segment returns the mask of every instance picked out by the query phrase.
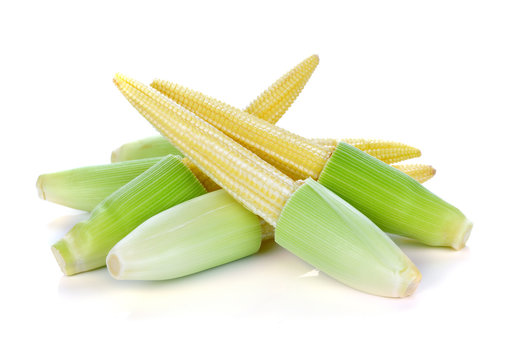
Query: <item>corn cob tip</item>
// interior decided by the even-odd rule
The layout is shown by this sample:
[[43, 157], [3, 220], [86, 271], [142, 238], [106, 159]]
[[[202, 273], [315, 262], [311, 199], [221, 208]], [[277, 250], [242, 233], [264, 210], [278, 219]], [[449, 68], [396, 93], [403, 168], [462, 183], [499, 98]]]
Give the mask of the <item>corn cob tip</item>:
[[113, 82], [118, 88], [120, 87], [120, 83], [119, 82], [123, 79], [123, 75], [120, 73], [115, 73], [114, 77], [113, 78]]
[[43, 175], [40, 175], [37, 180], [36, 185], [36, 186], [38, 193], [38, 197], [44, 200], [46, 200], [46, 195], [44, 189], [43, 183], [44, 179], [43, 180]]

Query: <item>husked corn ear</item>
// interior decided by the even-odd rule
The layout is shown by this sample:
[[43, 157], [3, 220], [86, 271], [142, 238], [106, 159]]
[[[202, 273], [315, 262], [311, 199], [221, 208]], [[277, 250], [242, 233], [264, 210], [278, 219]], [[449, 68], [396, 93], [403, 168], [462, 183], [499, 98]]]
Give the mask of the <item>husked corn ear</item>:
[[432, 166], [423, 164], [394, 164], [393, 167], [399, 170], [413, 178], [419, 182], [424, 183], [430, 179], [436, 174], [436, 170]]
[[251, 211], [260, 216], [272, 225], [275, 225], [283, 207], [297, 187], [295, 182], [279, 171], [242, 146], [236, 146], [232, 140], [212, 126], [206, 123], [189, 112], [173, 103], [163, 95], [141, 83], [117, 73], [114, 79], [114, 83], [133, 106], [199, 168], [238, 201]]
[[189, 110], [247, 148], [272, 165], [280, 166], [280, 170], [293, 179], [303, 179], [310, 177], [317, 179], [329, 157], [330, 152], [304, 138], [277, 127], [265, 121], [231, 106], [197, 92], [169, 82], [159, 80], [155, 80], [151, 86], [170, 98], [178, 104]]
[[[389, 164], [421, 156], [421, 151], [414, 147], [398, 142], [370, 139], [344, 139], [343, 141]], [[163, 136], [154, 136], [133, 142], [127, 143], [112, 152], [112, 162], [132, 160], [153, 157], [160, 157], [169, 154], [177, 154], [181, 153]], [[311, 141], [324, 147], [328, 151], [333, 152], [338, 142], [336, 139], [311, 139]]]
[[324, 146], [332, 153], [339, 142], [344, 142], [355, 147], [384, 162], [390, 164], [421, 156], [421, 151], [414, 147], [398, 142], [379, 140], [372, 139], [352, 138], [347, 138], [339, 141], [334, 139], [311, 139], [311, 141], [323, 146]]
[[334, 151], [334, 150], [339, 142], [339, 141], [334, 139], [328, 138], [312, 138], [311, 141], [312, 142], [322, 147], [331, 152]]
[[287, 73], [274, 83], [248, 106], [245, 111], [273, 124], [279, 120], [298, 96], [316, 68], [319, 63], [319, 56], [313, 55], [303, 61]]
[[[316, 146], [317, 154], [310, 154], [309, 150], [314, 144], [309, 141], [242, 112], [221, 102], [169, 83], [156, 81], [153, 85], [176, 101], [195, 112], [216, 127], [254, 151], [259, 152], [262, 146], [272, 146], [271, 154], [267, 153], [266, 161], [271, 158], [278, 169], [289, 173], [293, 167], [297, 170], [297, 178], [303, 179], [312, 178], [318, 181], [367, 216], [384, 231], [405, 236], [433, 246], [450, 246], [458, 250], [465, 246], [473, 224], [456, 208], [430, 192], [413, 179], [353, 146], [340, 142], [333, 153]], [[327, 162], [320, 164], [325, 156], [329, 156]], [[272, 139], [273, 145], [266, 144]]]
[[[311, 76], [316, 67], [319, 62], [319, 56], [313, 55], [306, 59], [276, 81], [265, 91], [258, 96], [245, 110], [245, 111], [271, 123], [276, 123], [295, 100]], [[127, 143], [112, 152], [111, 161], [114, 162], [138, 159], [152, 157], [160, 157], [168, 154], [181, 155], [179, 151], [165, 138], [161, 136], [156, 136]]]
[[367, 153], [372, 156], [389, 164], [413, 158], [421, 156], [421, 152], [419, 149], [397, 142], [376, 140], [358, 139], [343, 139], [341, 141], [353, 146]]

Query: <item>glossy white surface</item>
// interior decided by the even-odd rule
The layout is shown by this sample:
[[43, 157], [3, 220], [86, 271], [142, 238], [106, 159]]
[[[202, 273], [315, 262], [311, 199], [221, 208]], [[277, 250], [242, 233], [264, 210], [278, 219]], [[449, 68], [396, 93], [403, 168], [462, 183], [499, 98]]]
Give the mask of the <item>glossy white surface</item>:
[[[513, 313], [512, 262], [514, 257], [511, 123], [514, 118], [514, 10], [510, 1], [445, 1], [419, 2], [406, 1], [312, 2], [207, 2], [83, 3], [46, 1], [2, 4], [0, 30], [3, 35], [0, 75], [3, 230], [0, 264], [3, 276], [0, 314], [2, 333], [1, 359], [46, 357], [56, 359], [149, 358], [348, 358], [512, 358]], [[118, 70], [147, 83], [155, 77], [172, 80], [243, 108], [278, 77], [311, 53], [319, 53], [321, 63], [303, 93], [279, 124], [305, 136], [371, 137], [403, 141], [420, 147], [425, 155], [417, 161], [433, 164], [439, 172], [426, 186], [464, 211], [476, 223], [467, 248], [458, 252], [399, 243], [425, 276], [415, 294], [408, 299], [394, 300], [365, 295], [339, 284], [275, 245], [266, 245], [258, 255], [193, 276], [166, 282], [117, 282], [103, 269], [71, 277], [62, 276], [48, 246], [83, 216], [78, 212], [38, 200], [35, 185], [39, 173], [110, 161], [110, 151], [123, 143], [155, 132], [120, 94], [110, 80]]]

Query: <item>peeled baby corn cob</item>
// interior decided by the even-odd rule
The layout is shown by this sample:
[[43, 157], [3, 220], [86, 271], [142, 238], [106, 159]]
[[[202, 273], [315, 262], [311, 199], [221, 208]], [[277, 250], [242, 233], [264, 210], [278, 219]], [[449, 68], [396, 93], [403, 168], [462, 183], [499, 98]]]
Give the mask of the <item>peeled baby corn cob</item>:
[[[397, 142], [371, 139], [357, 139], [347, 138], [340, 141], [353, 146], [388, 164], [391, 164], [421, 156], [421, 151], [414, 147]], [[163, 156], [169, 154], [178, 155], [182, 155], [164, 136], [154, 136], [139, 140], [127, 143], [114, 150], [111, 155], [111, 162], [117, 162]], [[311, 141], [323, 147], [327, 150], [333, 152], [339, 141], [332, 139], [311, 139]]]
[[270, 124], [256, 117], [200, 93], [166, 81], [157, 80], [152, 83], [153, 87], [180, 105], [191, 111], [290, 176], [296, 179], [314, 178], [347, 201], [368, 217], [383, 230], [389, 232], [411, 238], [428, 245], [437, 246], [448, 246], [458, 249], [464, 247], [473, 225], [458, 209], [447, 203], [401, 172], [388, 166], [357, 149], [341, 142], [333, 152], [306, 139]]
[[[304, 60], [276, 81], [267, 89], [258, 96], [244, 111], [255, 115], [271, 123], [276, 123], [283, 115], [298, 96], [316, 68], [319, 63], [319, 56], [313, 55]], [[150, 157], [154, 157], [163, 156], [168, 154], [179, 155], [180, 151], [170, 144], [168, 140], [161, 136], [155, 136], [125, 144], [112, 152], [111, 161], [114, 162], [132, 160]]]
[[316, 68], [319, 63], [319, 56], [313, 55], [303, 61], [279, 79], [253, 101], [245, 110], [245, 111], [271, 123], [274, 124], [281, 118], [298, 96]]
[[[394, 243], [368, 219], [340, 198], [310, 178], [299, 184], [286, 176], [248, 150], [237, 144], [214, 128], [185, 110], [177, 106], [155, 91], [140, 83], [118, 74], [114, 78], [115, 84], [132, 105], [182, 152], [187, 156], [205, 173], [248, 209], [262, 217], [270, 224], [276, 225], [276, 239], [277, 243], [341, 281], [355, 288], [378, 295], [397, 297], [407, 296], [415, 290], [420, 279], [419, 271]], [[313, 224], [313, 213], [317, 217], [330, 220], [321, 226]]]
[[416, 180], [420, 183], [424, 183], [430, 179], [436, 174], [436, 170], [432, 166], [423, 164], [394, 164], [393, 167], [401, 171]]
[[392, 164], [421, 156], [421, 151], [414, 147], [402, 143], [390, 141], [370, 139], [363, 139], [347, 138], [339, 141], [334, 139], [309, 139], [313, 142], [324, 147], [328, 152], [333, 152], [339, 142], [343, 142], [353, 146], [382, 161], [388, 164]]
[[[420, 183], [424, 183], [430, 179], [435, 175], [436, 171], [432, 166], [423, 164], [394, 164], [390, 166], [402, 172], [411, 177]], [[198, 179], [206, 189], [208, 191], [215, 191], [221, 188], [211, 179], [207, 176], [195, 165], [188, 159], [184, 157], [183, 161]]]
[[[252, 102], [244, 111], [254, 115], [272, 124], [277, 122], [296, 99], [311, 76], [319, 62], [318, 55], [313, 55], [303, 61], [275, 82]], [[180, 151], [173, 146], [168, 140], [161, 136], [155, 136], [125, 144], [112, 152], [111, 158], [112, 162], [131, 160], [149, 157], [163, 156], [168, 154], [179, 155]], [[417, 149], [400, 143], [387, 141], [358, 139], [344, 139], [343, 141], [360, 149], [389, 164], [420, 156], [421, 152]], [[313, 139], [312, 141], [324, 146], [332, 152], [339, 141], [331, 139]]]
[[70, 275], [104, 266], [106, 256], [112, 247], [141, 223], [154, 215], [175, 205], [206, 193], [204, 188], [182, 162], [179, 158], [168, 155], [135, 178], [115, 191], [94, 208], [89, 218], [77, 224], [60, 240], [52, 246], [52, 250], [64, 274]]

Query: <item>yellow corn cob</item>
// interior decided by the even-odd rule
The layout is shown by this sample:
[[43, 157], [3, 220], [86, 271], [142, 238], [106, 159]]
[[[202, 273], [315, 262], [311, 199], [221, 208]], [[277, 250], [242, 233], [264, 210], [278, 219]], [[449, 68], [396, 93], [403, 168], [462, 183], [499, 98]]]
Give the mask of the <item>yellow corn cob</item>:
[[287, 201], [298, 186], [295, 182], [261, 159], [255, 154], [243, 147], [234, 147], [233, 141], [213, 127], [184, 109], [172, 103], [156, 91], [136, 81], [119, 74], [114, 77], [114, 83], [134, 107], [163, 134], [173, 142], [181, 152], [188, 156], [197, 167], [217, 184], [223, 184], [223, 188], [238, 201], [251, 211], [260, 216], [270, 224], [275, 226], [282, 209]]
[[347, 138], [339, 141], [334, 139], [311, 139], [311, 141], [316, 143], [316, 144], [324, 146], [328, 151], [333, 152], [339, 142], [344, 142], [357, 148], [382, 161], [386, 163], [391, 164], [405, 160], [421, 156], [421, 151], [414, 147], [397, 142], [369, 139], [355, 138]]
[[430, 179], [436, 174], [436, 170], [432, 166], [428, 165], [420, 164], [396, 164], [392, 166], [410, 176], [418, 181], [418, 182], [423, 183]]
[[323, 147], [295, 134], [271, 124], [266, 121], [214, 99], [205, 96], [199, 93], [169, 82], [155, 80], [151, 86], [192, 112], [247, 148], [272, 165], [278, 167], [285, 174], [294, 179], [303, 179], [310, 177], [317, 179], [330, 156], [331, 152]]
[[[352, 213], [364, 229], [371, 224], [370, 220], [383, 230], [408, 237], [433, 246], [451, 246], [456, 249], [462, 248], [469, 237], [472, 224], [458, 209], [441, 199], [408, 176], [352, 146], [341, 141], [333, 153], [306, 139], [293, 134], [221, 102], [182, 88], [177, 91], [169, 84], [153, 84], [157, 88], [165, 89], [182, 105], [203, 116], [203, 120], [180, 108], [173, 102], [142, 84], [118, 75], [114, 82], [138, 111], [185, 154], [207, 175], [253, 213], [259, 215], [270, 224], [286, 230], [280, 234], [278, 243], [295, 253], [310, 259], [313, 251], [321, 250], [308, 244], [319, 237], [318, 231], [304, 233], [305, 227], [299, 232], [295, 222], [309, 223], [306, 213], [315, 214], [318, 206], [324, 209], [321, 217], [313, 223], [324, 221], [331, 214], [338, 218], [345, 213]], [[301, 186], [251, 152], [233, 142], [219, 129], [223, 129], [247, 146], [262, 153], [283, 169], [301, 174], [305, 181]], [[332, 234], [338, 226], [327, 221], [325, 235]], [[282, 210], [286, 203], [291, 211], [284, 214]], [[339, 210], [335, 211], [330, 203], [332, 199]], [[330, 260], [327, 271], [332, 272], [330, 265], [336, 264]], [[376, 228], [373, 236], [382, 237]], [[207, 126], [206, 119], [217, 126]], [[312, 207], [314, 199], [320, 200]], [[320, 180], [320, 185], [312, 179]], [[324, 257], [329, 253], [322, 251]]]
[[[394, 164], [390, 165], [397, 169], [405, 173], [419, 182], [423, 183], [431, 179], [435, 175], [436, 171], [432, 166], [423, 164]], [[208, 192], [209, 192], [221, 189], [217, 184], [200, 170], [192, 161], [187, 158], [183, 158], [182, 162], [187, 166], [204, 187]]]
[[[339, 141], [332, 139], [308, 139], [301, 137], [215, 99], [206, 96], [200, 93], [166, 81], [156, 80], [150, 85], [180, 105], [191, 111], [249, 149], [293, 179], [318, 178], [326, 162], [335, 148]], [[360, 139], [344, 139], [343, 141], [389, 164], [421, 155], [420, 151], [413, 147], [396, 142]]]
[[[302, 62], [279, 79], [253, 101], [244, 111], [245, 111], [271, 123], [276, 123], [300, 93], [319, 62], [317, 55], [313, 55]], [[388, 141], [357, 139], [344, 139], [343, 141], [358, 148], [387, 163], [392, 163], [420, 156], [421, 152], [417, 149], [400, 143]], [[181, 154], [164, 137], [153, 137], [126, 144], [112, 152], [112, 162], [160, 156], [170, 153]], [[322, 145], [328, 150], [332, 152], [339, 141], [332, 139], [310, 139], [316, 143]]]
[[245, 111], [271, 123], [274, 124], [279, 120], [298, 96], [302, 90], [319, 63], [319, 56], [313, 55], [303, 61], [287, 73], [274, 83], [250, 104]]

